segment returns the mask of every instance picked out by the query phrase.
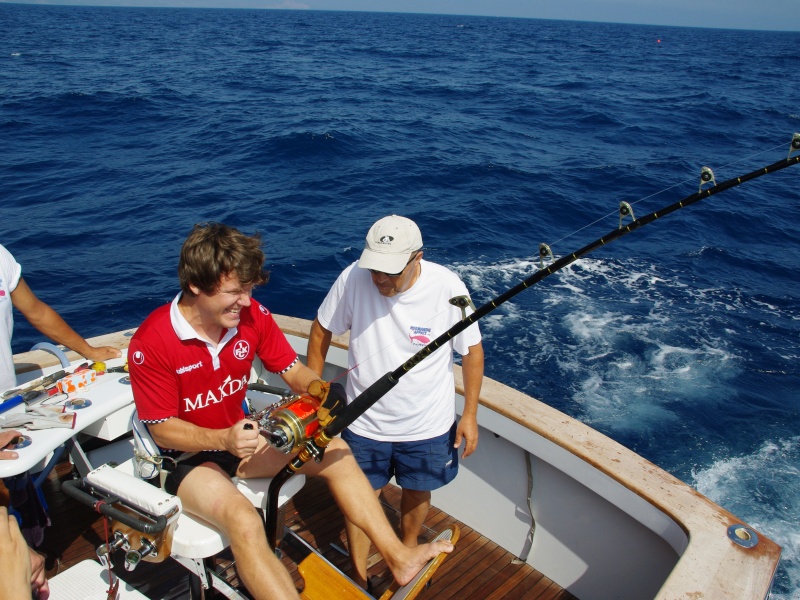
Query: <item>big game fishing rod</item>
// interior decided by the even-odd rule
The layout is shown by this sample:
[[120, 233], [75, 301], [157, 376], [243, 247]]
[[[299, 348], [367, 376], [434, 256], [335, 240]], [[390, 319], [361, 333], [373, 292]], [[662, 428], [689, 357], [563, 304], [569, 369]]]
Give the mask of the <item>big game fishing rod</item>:
[[[281, 486], [310, 459], [321, 460], [325, 449], [332, 439], [352, 423], [398, 383], [400, 378], [432, 353], [468, 327], [518, 294], [597, 249], [618, 239], [660, 218], [712, 196], [767, 174], [773, 173], [800, 162], [800, 155], [792, 157], [792, 153], [800, 151], [800, 133], [794, 133], [787, 158], [746, 174], [717, 184], [710, 168], [703, 166], [698, 191], [666, 207], [635, 220], [629, 203], [620, 203], [620, 226], [578, 250], [557, 260], [545, 268], [543, 264], [539, 270], [515, 286], [466, 315], [466, 307], [472, 305], [466, 296], [452, 298], [450, 303], [462, 309], [463, 318], [448, 330], [429, 343], [396, 369], [387, 373], [372, 384], [332, 418], [328, 419], [306, 440], [296, 440], [301, 451], [274, 477], [270, 486], [266, 510], [271, 519], [267, 527], [268, 540], [274, 549], [277, 541], [277, 518], [278, 496]], [[540, 248], [540, 257], [553, 254], [545, 243]], [[633, 219], [628, 225], [622, 226], [622, 218], [629, 216]], [[713, 185], [703, 189], [708, 183]]]

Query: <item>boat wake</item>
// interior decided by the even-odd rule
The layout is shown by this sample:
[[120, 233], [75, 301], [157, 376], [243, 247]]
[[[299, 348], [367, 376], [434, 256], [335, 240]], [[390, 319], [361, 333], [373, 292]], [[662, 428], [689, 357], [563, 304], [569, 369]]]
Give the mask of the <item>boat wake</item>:
[[[512, 299], [482, 321], [488, 375], [523, 391], [587, 423], [664, 468], [759, 529], [784, 547], [773, 598], [800, 598], [775, 594], [800, 588], [800, 537], [795, 524], [800, 520], [799, 443], [794, 425], [774, 418], [776, 411], [792, 402], [797, 311], [784, 298], [755, 293], [745, 288], [711, 286], [687, 268], [648, 264], [645, 258], [583, 259]], [[539, 260], [522, 259], [488, 265], [450, 265], [465, 279], [477, 306], [539, 268]]]
[[784, 594], [773, 591], [771, 600], [797, 600], [800, 596], [800, 532], [797, 527], [800, 519], [800, 435], [789, 438], [766, 442], [753, 453], [716, 459], [710, 466], [693, 471], [692, 485], [703, 494], [715, 502], [726, 507], [757, 529], [765, 532], [782, 547], [781, 568], [778, 575], [782, 589], [795, 590]]

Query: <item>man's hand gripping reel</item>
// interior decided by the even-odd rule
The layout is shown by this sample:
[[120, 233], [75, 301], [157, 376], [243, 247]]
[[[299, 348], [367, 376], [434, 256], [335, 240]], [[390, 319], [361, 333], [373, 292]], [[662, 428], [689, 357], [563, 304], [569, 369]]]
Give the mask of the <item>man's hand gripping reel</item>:
[[342, 384], [316, 380], [309, 384], [307, 395], [293, 395], [285, 397], [276, 403], [249, 417], [258, 423], [260, 432], [271, 446], [286, 454], [290, 454], [302, 448], [301, 453], [310, 453], [302, 462], [312, 458], [320, 462], [325, 448], [330, 441], [324, 433], [324, 428], [334, 421], [337, 414], [346, 406], [346, 396]]

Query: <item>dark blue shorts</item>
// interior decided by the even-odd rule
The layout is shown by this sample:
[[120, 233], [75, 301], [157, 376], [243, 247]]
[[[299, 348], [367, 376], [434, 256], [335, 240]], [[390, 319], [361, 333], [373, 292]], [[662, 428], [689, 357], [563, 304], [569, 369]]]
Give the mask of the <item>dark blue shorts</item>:
[[403, 488], [420, 491], [430, 491], [440, 488], [454, 479], [458, 471], [458, 448], [453, 447], [456, 431], [455, 422], [448, 433], [425, 440], [409, 442], [382, 442], [363, 437], [353, 433], [348, 429], [344, 430], [342, 437], [349, 445], [357, 461], [374, 489], [381, 489], [394, 476], [398, 485]]

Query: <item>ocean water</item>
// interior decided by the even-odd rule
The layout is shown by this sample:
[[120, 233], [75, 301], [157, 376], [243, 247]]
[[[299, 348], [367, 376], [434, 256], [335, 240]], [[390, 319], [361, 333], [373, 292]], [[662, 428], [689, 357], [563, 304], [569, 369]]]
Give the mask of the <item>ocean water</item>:
[[[698, 190], [701, 166], [710, 166], [718, 183], [787, 157], [792, 134], [800, 129], [797, 83], [800, 34], [449, 16], [325, 12], [54, 7], [0, 4], [0, 241], [16, 255], [32, 288], [86, 337], [138, 325], [149, 312], [175, 295], [178, 247], [194, 223], [214, 219], [262, 234], [273, 280], [255, 295], [275, 312], [310, 318], [339, 271], [357, 257], [370, 223], [391, 212], [412, 217], [422, 227], [426, 257], [457, 270], [481, 305], [539, 269], [538, 244], [547, 243], [558, 258], [617, 228], [622, 200], [640, 217]], [[796, 282], [800, 259], [800, 167], [792, 167], [705, 200], [629, 234], [519, 295], [482, 320], [489, 376], [516, 387], [595, 427], [673, 473], [781, 544], [784, 552], [771, 597], [800, 599], [800, 285]], [[13, 342], [15, 352], [29, 348], [40, 336], [20, 317]]]

